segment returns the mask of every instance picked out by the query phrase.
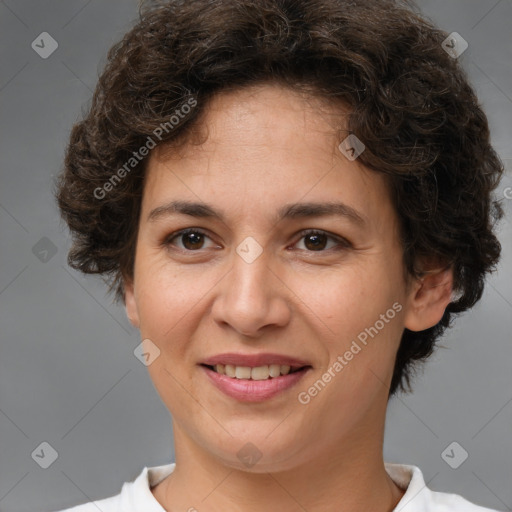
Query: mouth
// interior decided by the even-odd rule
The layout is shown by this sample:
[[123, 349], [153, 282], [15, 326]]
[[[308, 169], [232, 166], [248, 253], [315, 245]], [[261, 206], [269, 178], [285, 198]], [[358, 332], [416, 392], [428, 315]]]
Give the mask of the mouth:
[[199, 364], [210, 383], [225, 395], [240, 402], [263, 402], [294, 388], [313, 369], [312, 365], [294, 358], [272, 354], [245, 355], [237, 354], [222, 354], [209, 359]]

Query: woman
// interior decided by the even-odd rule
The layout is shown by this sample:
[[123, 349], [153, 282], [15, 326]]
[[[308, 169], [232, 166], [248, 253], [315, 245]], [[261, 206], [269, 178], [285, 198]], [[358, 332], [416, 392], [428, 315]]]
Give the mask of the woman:
[[74, 268], [107, 276], [142, 338], [141, 353], [159, 395], [172, 415], [176, 463], [146, 469], [116, 496], [70, 509], [77, 512], [93, 510], [283, 511], [474, 512], [487, 510], [454, 495], [429, 491], [419, 467], [384, 463], [382, 450], [386, 407], [389, 399], [398, 389], [408, 390], [413, 365], [427, 357], [455, 314], [471, 308], [482, 296], [484, 277], [498, 262], [501, 247], [492, 230], [503, 211], [491, 198], [503, 168], [490, 144], [487, 121], [452, 49], [458, 44], [412, 11], [392, 1], [198, 0], [169, 2], [144, 12], [139, 23], [112, 49], [87, 116], [73, 129], [58, 193], [59, 207], [75, 238], [69, 259]]

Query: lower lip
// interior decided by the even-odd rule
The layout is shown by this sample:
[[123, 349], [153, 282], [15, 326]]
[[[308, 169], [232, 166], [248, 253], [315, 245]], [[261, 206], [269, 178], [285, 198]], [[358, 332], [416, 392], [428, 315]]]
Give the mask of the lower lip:
[[237, 400], [245, 402], [257, 402], [267, 400], [297, 384], [312, 367], [307, 367], [295, 372], [277, 377], [263, 380], [236, 379], [218, 373], [205, 366], [200, 366], [214, 385], [225, 394]]

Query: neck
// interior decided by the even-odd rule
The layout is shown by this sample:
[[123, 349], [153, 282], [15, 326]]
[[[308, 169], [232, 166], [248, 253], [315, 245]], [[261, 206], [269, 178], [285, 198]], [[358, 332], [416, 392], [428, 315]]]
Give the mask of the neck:
[[383, 430], [381, 436], [358, 435], [359, 439], [347, 438], [336, 444], [338, 448], [334, 451], [332, 441], [316, 451], [314, 460], [304, 460], [287, 470], [262, 472], [243, 471], [230, 467], [195, 444], [178, 425], [174, 422], [174, 435], [176, 450], [176, 466], [173, 473], [152, 490], [155, 497], [166, 510], [185, 510], [207, 512], [233, 511], [254, 512], [279, 508], [280, 512], [294, 512], [306, 510], [310, 512], [392, 512], [403, 495], [403, 491], [396, 486], [385, 470], [382, 454]]

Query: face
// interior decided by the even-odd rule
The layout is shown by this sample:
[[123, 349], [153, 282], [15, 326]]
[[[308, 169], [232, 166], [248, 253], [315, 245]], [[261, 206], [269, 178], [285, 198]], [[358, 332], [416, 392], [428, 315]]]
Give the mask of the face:
[[[343, 110], [331, 110], [317, 101], [277, 86], [265, 85], [219, 95], [210, 103], [204, 123], [208, 136], [202, 145], [189, 145], [177, 152], [156, 149], [149, 161], [143, 195], [133, 280], [126, 283], [126, 308], [131, 321], [161, 354], [147, 367], [157, 390], [172, 416], [175, 434], [226, 465], [256, 472], [290, 468], [318, 457], [332, 457], [338, 447], [367, 447], [380, 441], [396, 351], [411, 308], [411, 290], [403, 278], [402, 249], [398, 240], [398, 222], [383, 176], [347, 159], [337, 148], [342, 138], [335, 128], [343, 125]], [[235, 377], [206, 368], [218, 355], [224, 363], [246, 368], [234, 368]], [[238, 453], [243, 448], [261, 455], [258, 464], [248, 469]], [[264, 379], [268, 371], [286, 371], [287, 358], [293, 358], [291, 374]]]

